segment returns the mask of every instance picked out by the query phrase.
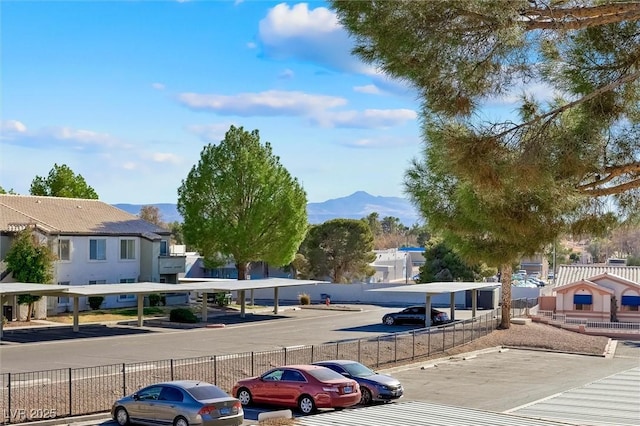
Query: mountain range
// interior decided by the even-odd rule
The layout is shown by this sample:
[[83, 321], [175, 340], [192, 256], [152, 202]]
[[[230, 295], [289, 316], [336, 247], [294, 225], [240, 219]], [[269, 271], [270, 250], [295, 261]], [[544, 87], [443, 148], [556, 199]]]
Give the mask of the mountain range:
[[[374, 212], [378, 212], [380, 220], [388, 216], [399, 218], [406, 227], [420, 221], [419, 215], [413, 205], [406, 199], [398, 197], [374, 196], [363, 191], [358, 191], [348, 196], [315, 203], [308, 203], [307, 210], [309, 223], [318, 224], [336, 218], [342, 218], [359, 219], [365, 217]], [[157, 203], [152, 205], [158, 208], [162, 218], [166, 222], [183, 221], [177, 209], [176, 204], [166, 203]], [[130, 213], [137, 215], [145, 204], [126, 204], [120, 203], [113, 206]]]

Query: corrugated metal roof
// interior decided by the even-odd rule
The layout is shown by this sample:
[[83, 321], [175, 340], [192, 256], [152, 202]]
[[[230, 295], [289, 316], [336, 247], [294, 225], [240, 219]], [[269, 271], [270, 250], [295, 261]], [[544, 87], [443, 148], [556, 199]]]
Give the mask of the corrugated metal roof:
[[452, 406], [415, 401], [404, 401], [390, 404], [372, 406], [341, 411], [324, 413], [319, 415], [296, 418], [296, 424], [303, 426], [361, 426], [365, 425], [380, 426], [511, 426], [558, 426], [567, 424], [553, 421], [534, 419], [513, 415]]
[[640, 366], [627, 371], [615, 374], [582, 387], [574, 389], [512, 411], [511, 412], [525, 416], [572, 422], [580, 424], [597, 426], [604, 425], [631, 425], [636, 426], [640, 424]]
[[594, 277], [606, 273], [612, 274], [636, 283], [640, 283], [640, 266], [631, 266], [577, 265], [560, 265], [558, 271], [557, 278], [554, 286], [559, 286], [569, 284]]
[[47, 232], [57, 234], [133, 235], [141, 235], [153, 239], [157, 238], [157, 234], [166, 235], [171, 232], [161, 228], [138, 217], [98, 200], [37, 196], [29, 196], [5, 194], [0, 194], [0, 231], [7, 231], [18, 230], [22, 225], [33, 224]]

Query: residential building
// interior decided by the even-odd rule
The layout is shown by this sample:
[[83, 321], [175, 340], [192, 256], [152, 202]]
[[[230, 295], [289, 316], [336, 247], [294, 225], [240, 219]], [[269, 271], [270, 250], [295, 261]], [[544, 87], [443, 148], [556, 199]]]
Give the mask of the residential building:
[[[0, 261], [4, 259], [17, 232], [29, 227], [45, 243], [49, 245], [57, 257], [54, 268], [55, 284], [66, 285], [75, 285], [146, 282], [178, 283], [178, 276], [185, 271], [185, 255], [173, 255], [170, 251], [170, 231], [157, 226], [99, 200], [78, 199], [53, 197], [0, 194]], [[107, 308], [136, 306], [136, 295], [107, 296], [102, 306]], [[48, 299], [45, 311], [52, 313], [73, 309], [67, 297]], [[0, 282], [16, 281], [6, 272], [6, 264], [1, 263]], [[84, 297], [80, 301], [80, 309], [89, 309], [87, 301]], [[42, 316], [42, 303], [38, 312]]]
[[540, 309], [545, 310], [552, 310], [557, 315], [562, 315], [569, 319], [581, 319], [605, 322], [617, 321], [622, 322], [640, 322], [640, 267], [618, 266], [602, 266], [562, 265], [559, 270], [557, 284], [549, 288], [544, 288], [544, 295], [540, 299]]
[[374, 261], [369, 265], [375, 268], [375, 274], [370, 278], [370, 282], [374, 283], [387, 282], [407, 282], [412, 276], [412, 260], [410, 252], [401, 250], [394, 248], [395, 249], [378, 250], [374, 250], [376, 257]]

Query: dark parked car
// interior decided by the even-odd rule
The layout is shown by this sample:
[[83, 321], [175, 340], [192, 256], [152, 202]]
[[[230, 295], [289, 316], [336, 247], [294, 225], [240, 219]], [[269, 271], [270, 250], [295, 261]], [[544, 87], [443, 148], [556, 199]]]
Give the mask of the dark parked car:
[[[382, 322], [387, 325], [404, 324], [412, 324], [425, 325], [425, 306], [410, 306], [398, 312], [385, 314], [382, 319]], [[431, 325], [441, 325], [450, 322], [448, 314], [432, 308], [431, 311]]]
[[244, 412], [239, 400], [231, 396], [213, 384], [198, 381], [184, 380], [154, 384], [141, 389], [131, 395], [117, 400], [113, 405], [111, 412], [113, 419], [121, 426], [130, 424], [188, 426], [239, 426], [243, 424], [244, 418]]
[[318, 408], [343, 408], [355, 405], [360, 401], [361, 395], [358, 384], [354, 379], [348, 378], [328, 368], [316, 365], [288, 365], [269, 370], [260, 376], [239, 380], [233, 388], [232, 394], [236, 396], [244, 406], [254, 403], [270, 404], [279, 406], [297, 408], [304, 414], [310, 414]]
[[386, 402], [400, 398], [403, 394], [403, 388], [400, 382], [396, 379], [388, 375], [379, 374], [360, 363], [350, 360], [330, 360], [313, 363], [319, 365], [332, 369], [346, 377], [356, 380], [360, 386], [361, 396], [360, 404], [367, 405], [373, 402]]

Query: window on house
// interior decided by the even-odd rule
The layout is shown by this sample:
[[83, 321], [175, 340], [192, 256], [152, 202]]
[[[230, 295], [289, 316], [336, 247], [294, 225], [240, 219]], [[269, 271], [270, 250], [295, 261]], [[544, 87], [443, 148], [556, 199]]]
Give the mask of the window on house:
[[89, 280], [89, 285], [104, 284], [106, 284], [106, 280]]
[[621, 301], [621, 309], [622, 311], [633, 312], [637, 312], [639, 311], [640, 301], [640, 296], [622, 296]]
[[[118, 300], [119, 302], [132, 301], [136, 300], [136, 295], [134, 294], [120, 294], [122, 295], [118, 295]], [[136, 279], [130, 278], [126, 278], [124, 279], [120, 279], [120, 283], [134, 283]]]
[[90, 260], [106, 260], [106, 239], [90, 239], [89, 243], [90, 253]]
[[70, 240], [68, 239], [59, 239], [58, 242], [58, 259], [62, 261], [69, 261], [70, 259]]
[[592, 299], [592, 295], [588, 295], [582, 294], [578, 295], [576, 294], [573, 301], [575, 310], [590, 311], [592, 310], [593, 303]]
[[160, 255], [163, 256], [168, 256], [169, 254], [168, 241], [166, 240], [161, 240], [160, 243]]
[[121, 239], [120, 242], [120, 260], [130, 260], [135, 259], [135, 239]]

